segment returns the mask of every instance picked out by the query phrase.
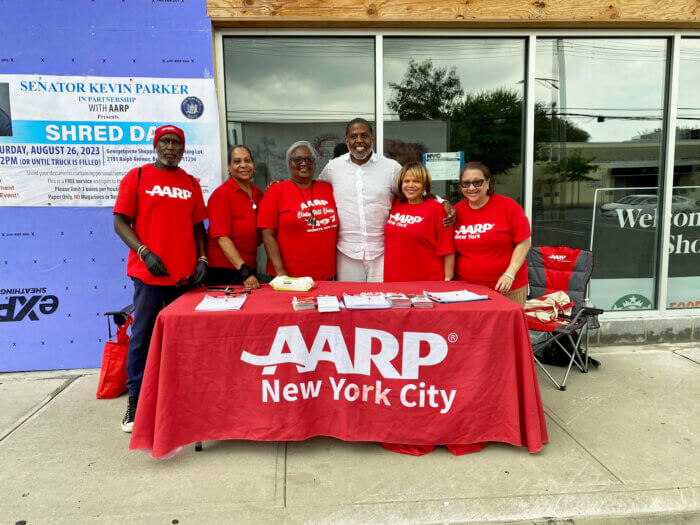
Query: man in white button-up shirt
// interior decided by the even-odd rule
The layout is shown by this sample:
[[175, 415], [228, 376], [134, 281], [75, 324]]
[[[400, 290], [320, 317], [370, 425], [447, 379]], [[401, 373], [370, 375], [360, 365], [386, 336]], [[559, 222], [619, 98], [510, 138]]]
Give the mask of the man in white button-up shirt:
[[339, 220], [336, 267], [337, 277], [339, 281], [378, 282], [383, 281], [384, 243], [384, 228], [395, 196], [397, 176], [401, 168], [397, 162], [373, 152], [372, 147], [375, 139], [371, 125], [365, 119], [356, 118], [347, 125], [345, 139], [349, 152], [329, 161], [318, 179], [332, 184]]

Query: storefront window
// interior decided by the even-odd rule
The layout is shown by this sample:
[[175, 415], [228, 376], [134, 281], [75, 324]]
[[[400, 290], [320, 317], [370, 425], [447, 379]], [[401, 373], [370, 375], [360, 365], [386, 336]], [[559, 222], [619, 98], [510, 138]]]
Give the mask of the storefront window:
[[[413, 160], [422, 160], [424, 153], [464, 152], [464, 161], [480, 160], [490, 167], [496, 191], [515, 199], [522, 204], [522, 173], [521, 164], [523, 113], [525, 41], [521, 39], [415, 38], [385, 38], [383, 42], [384, 110], [384, 153], [402, 163]], [[458, 183], [459, 162], [452, 162], [447, 170], [433, 172], [435, 192], [454, 202], [462, 199]]]
[[288, 172], [285, 162], [285, 152], [294, 141], [303, 140], [311, 141], [320, 157], [317, 174], [332, 157], [335, 146], [344, 141], [346, 123], [353, 118], [361, 117], [373, 122], [375, 115], [374, 56], [374, 38], [330, 38], [224, 37], [223, 42], [226, 107], [227, 145], [244, 144], [251, 148], [256, 164], [255, 184], [264, 189], [270, 180], [287, 178]]
[[698, 102], [700, 98], [700, 39], [681, 39], [679, 77], [674, 177], [671, 213], [671, 233], [669, 255], [668, 308], [700, 308], [700, 108]]
[[591, 297], [598, 307], [615, 310], [655, 309], [658, 259], [658, 188], [663, 179], [661, 166], [667, 43], [665, 39], [557, 39], [537, 39], [536, 69], [535, 148], [533, 207], [533, 245], [563, 245], [594, 250], [595, 267], [591, 288]]

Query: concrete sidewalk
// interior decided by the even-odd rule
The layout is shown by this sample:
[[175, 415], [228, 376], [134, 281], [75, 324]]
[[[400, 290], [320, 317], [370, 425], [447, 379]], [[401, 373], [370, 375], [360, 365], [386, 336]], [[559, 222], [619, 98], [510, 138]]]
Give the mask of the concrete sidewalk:
[[541, 374], [540, 382], [550, 441], [539, 454], [529, 455], [526, 450], [494, 442], [478, 453], [455, 458], [442, 446], [423, 458], [393, 454], [372, 443], [347, 443], [325, 437], [290, 443], [206, 442], [201, 454], [188, 447], [168, 462], [128, 450], [129, 436], [118, 427], [126, 405], [125, 396], [115, 400], [96, 400], [97, 370], [0, 374], [0, 523], [74, 523], [78, 522], [179, 524], [284, 522], [289, 523], [424, 523], [447, 522], [600, 523], [700, 523], [700, 344], [636, 347], [606, 347], [594, 349], [603, 366], [585, 375], [573, 371], [566, 392], [557, 391]]

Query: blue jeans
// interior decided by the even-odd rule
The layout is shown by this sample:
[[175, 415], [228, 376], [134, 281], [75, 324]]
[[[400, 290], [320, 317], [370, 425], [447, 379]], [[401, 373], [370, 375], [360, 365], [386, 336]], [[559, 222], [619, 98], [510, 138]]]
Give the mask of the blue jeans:
[[134, 323], [132, 327], [127, 356], [126, 368], [128, 377], [127, 384], [130, 396], [138, 397], [144, 373], [150, 343], [153, 330], [158, 313], [166, 306], [172, 302], [190, 288], [184, 287], [149, 285], [136, 278], [132, 278], [134, 285], [134, 296], [133, 303], [135, 307], [134, 316]]

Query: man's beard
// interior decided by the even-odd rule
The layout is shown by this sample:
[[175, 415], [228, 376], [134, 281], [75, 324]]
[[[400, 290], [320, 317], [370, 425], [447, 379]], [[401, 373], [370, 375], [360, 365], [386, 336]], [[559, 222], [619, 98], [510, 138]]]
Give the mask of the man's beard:
[[357, 152], [353, 149], [350, 150], [350, 153], [353, 158], [357, 160], [364, 160], [368, 158], [372, 153], [373, 152], [371, 148], [367, 148], [364, 152], [360, 153]]

